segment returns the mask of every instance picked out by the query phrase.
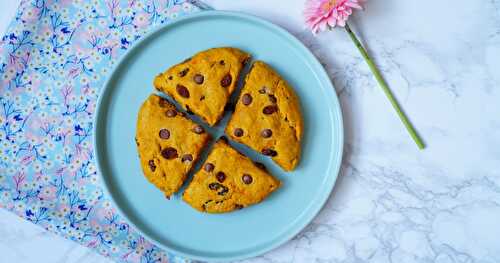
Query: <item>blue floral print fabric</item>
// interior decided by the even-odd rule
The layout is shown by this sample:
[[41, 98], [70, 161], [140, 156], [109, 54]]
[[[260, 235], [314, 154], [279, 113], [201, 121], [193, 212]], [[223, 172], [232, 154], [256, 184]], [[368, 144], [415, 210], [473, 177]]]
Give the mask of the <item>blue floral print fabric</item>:
[[104, 81], [120, 56], [143, 35], [154, 27], [186, 14], [201, 10], [196, 4], [185, 0], [96, 0], [92, 1], [70, 0], [23, 0], [13, 21], [0, 42], [0, 207], [11, 211], [22, 217], [51, 231], [89, 247], [117, 261], [134, 262], [175, 262], [184, 260], [161, 250], [143, 238], [120, 217], [100, 187], [93, 154], [92, 135], [92, 124], [97, 98]]

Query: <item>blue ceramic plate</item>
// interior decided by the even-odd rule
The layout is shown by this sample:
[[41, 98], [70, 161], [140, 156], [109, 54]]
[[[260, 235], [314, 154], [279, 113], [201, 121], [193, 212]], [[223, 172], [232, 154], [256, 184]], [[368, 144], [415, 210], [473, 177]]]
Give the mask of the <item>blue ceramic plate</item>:
[[[195, 15], [184, 17], [148, 35], [125, 55], [108, 80], [100, 97], [95, 120], [95, 152], [99, 170], [106, 189], [122, 215], [139, 231], [157, 245], [168, 251], [190, 258], [204, 260], [233, 260], [256, 256], [277, 247], [289, 240], [307, 225], [319, 211], [329, 196], [336, 180], [341, 162], [343, 141], [343, 131], [341, 111], [334, 89], [325, 71], [311, 52], [289, 33], [277, 26], [256, 17], [232, 12], [206, 11]], [[162, 193], [146, 180], [142, 173], [134, 141], [137, 113], [142, 102], [153, 92], [152, 82], [156, 74], [200, 51], [218, 46], [230, 46], [239, 48], [252, 54], [254, 59], [264, 60], [275, 68], [294, 88], [300, 99], [305, 123], [302, 159], [296, 171], [286, 173], [268, 159], [241, 145], [232, 144], [251, 158], [264, 163], [274, 175], [283, 182], [283, 186], [262, 203], [231, 213], [214, 215], [197, 212], [181, 200], [179, 195], [167, 201]], [[221, 135], [228, 116], [218, 126], [209, 130], [215, 138]]]

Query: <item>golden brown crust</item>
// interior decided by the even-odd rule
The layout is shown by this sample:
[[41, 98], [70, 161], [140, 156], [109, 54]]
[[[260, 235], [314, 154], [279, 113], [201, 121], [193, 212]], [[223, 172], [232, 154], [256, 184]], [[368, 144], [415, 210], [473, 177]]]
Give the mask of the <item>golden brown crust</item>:
[[224, 142], [219, 140], [215, 145], [201, 169], [196, 173], [192, 181], [183, 193], [183, 200], [199, 211], [211, 213], [221, 213], [228, 212], [261, 202], [266, 197], [280, 186], [280, 181], [275, 178], [264, 169], [259, 167], [248, 158], [240, 153]]
[[247, 76], [233, 115], [226, 128], [226, 134], [236, 141], [247, 145], [257, 151], [269, 156], [286, 171], [293, 170], [297, 165], [300, 159], [302, 134], [303, 132], [303, 122], [298, 99], [293, 90], [282, 77], [269, 66], [262, 62], [257, 60], [254, 64], [250, 72]]
[[224, 47], [206, 50], [198, 53], [191, 58], [182, 63], [175, 65], [156, 77], [154, 81], [154, 85], [157, 90], [168, 94], [176, 100], [184, 109], [192, 111], [206, 121], [208, 124], [213, 125], [217, 123], [223, 115], [225, 106], [236, 86], [241, 71], [245, 64], [249, 60], [250, 55], [236, 48]]
[[143, 104], [140, 109], [138, 116], [136, 135], [136, 141], [141, 164], [145, 177], [158, 188], [164, 192], [167, 197], [178, 191], [186, 178], [186, 175], [199, 157], [201, 151], [206, 145], [210, 137], [206, 132], [200, 133], [195, 132], [199, 125], [188, 119], [166, 100], [156, 95], [151, 95]]

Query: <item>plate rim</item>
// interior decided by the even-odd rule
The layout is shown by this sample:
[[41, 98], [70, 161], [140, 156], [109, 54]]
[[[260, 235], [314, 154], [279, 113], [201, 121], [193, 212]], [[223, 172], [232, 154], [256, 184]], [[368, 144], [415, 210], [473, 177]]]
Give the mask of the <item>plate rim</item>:
[[[93, 118], [93, 150], [96, 166], [103, 191], [116, 209], [119, 215], [141, 235], [146, 237], [148, 241], [170, 253], [189, 259], [209, 261], [229, 261], [246, 259], [258, 256], [280, 247], [289, 241], [309, 225], [322, 209], [328, 200], [337, 181], [342, 163], [344, 143], [344, 126], [342, 109], [333, 83], [324, 67], [313, 53], [296, 37], [284, 28], [258, 16], [237, 11], [203, 10], [174, 19], [169, 23], [159, 25], [153, 28], [130, 47], [115, 63], [105, 81], [99, 94]], [[98, 132], [102, 128], [103, 109], [102, 102], [111, 89], [109, 85], [121, 64], [145, 41], [154, 35], [167, 28], [190, 20], [194, 20], [206, 17], [219, 17], [221, 16], [242, 19], [266, 28], [282, 36], [305, 56], [317, 78], [328, 94], [331, 103], [330, 119], [337, 122], [333, 129], [335, 133], [332, 137], [332, 145], [338, 141], [336, 152], [332, 151], [329, 164], [326, 171], [334, 174], [327, 174], [327, 180], [322, 192], [318, 194], [318, 202], [312, 204], [309, 208], [311, 212], [293, 227], [286, 230], [287, 233], [280, 236], [268, 245], [245, 253], [233, 256], [209, 256], [197, 255], [175, 249], [152, 238], [133, 223], [115, 200], [115, 196], [111, 193], [108, 181], [105, 178], [101, 164], [101, 155], [98, 149], [106, 146], [97, 147], [99, 140]]]

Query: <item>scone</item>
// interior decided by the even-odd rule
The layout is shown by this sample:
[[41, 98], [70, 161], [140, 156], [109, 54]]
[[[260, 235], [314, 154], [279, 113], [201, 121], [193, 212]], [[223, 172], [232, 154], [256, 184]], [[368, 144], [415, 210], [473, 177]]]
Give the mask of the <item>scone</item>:
[[173, 98], [188, 111], [192, 112], [199, 116], [211, 126], [217, 123], [223, 115], [225, 106], [236, 86], [241, 70], [250, 58], [250, 55], [236, 48], [223, 47], [221, 48], [215, 48], [200, 52], [196, 54], [191, 58], [182, 63], [175, 65], [156, 77], [154, 81], [154, 85], [156, 89], [169, 95]]
[[143, 104], [139, 110], [136, 132], [136, 142], [143, 172], [146, 178], [157, 187], [164, 192], [167, 197], [178, 191], [181, 186], [186, 179], [186, 175], [198, 158], [202, 150], [206, 145], [210, 137], [201, 126], [188, 119], [171, 104], [166, 100], [157, 95], [151, 95]]
[[203, 212], [214, 213], [222, 213], [244, 208], [245, 207], [260, 202], [280, 186], [280, 181], [276, 179], [267, 172], [263, 166], [254, 163], [248, 158], [237, 151], [230, 146], [223, 140], [219, 140], [215, 145], [201, 169], [195, 174], [193, 179], [184, 192], [183, 196], [183, 200], [196, 209]]
[[291, 171], [296, 167], [300, 159], [302, 134], [303, 130], [303, 123], [298, 99], [293, 90], [281, 76], [277, 73], [268, 65], [260, 61], [254, 63], [250, 72], [247, 76], [234, 112], [226, 128], [225, 132], [235, 141], [242, 143], [263, 154], [272, 157], [273, 160], [286, 171]]

